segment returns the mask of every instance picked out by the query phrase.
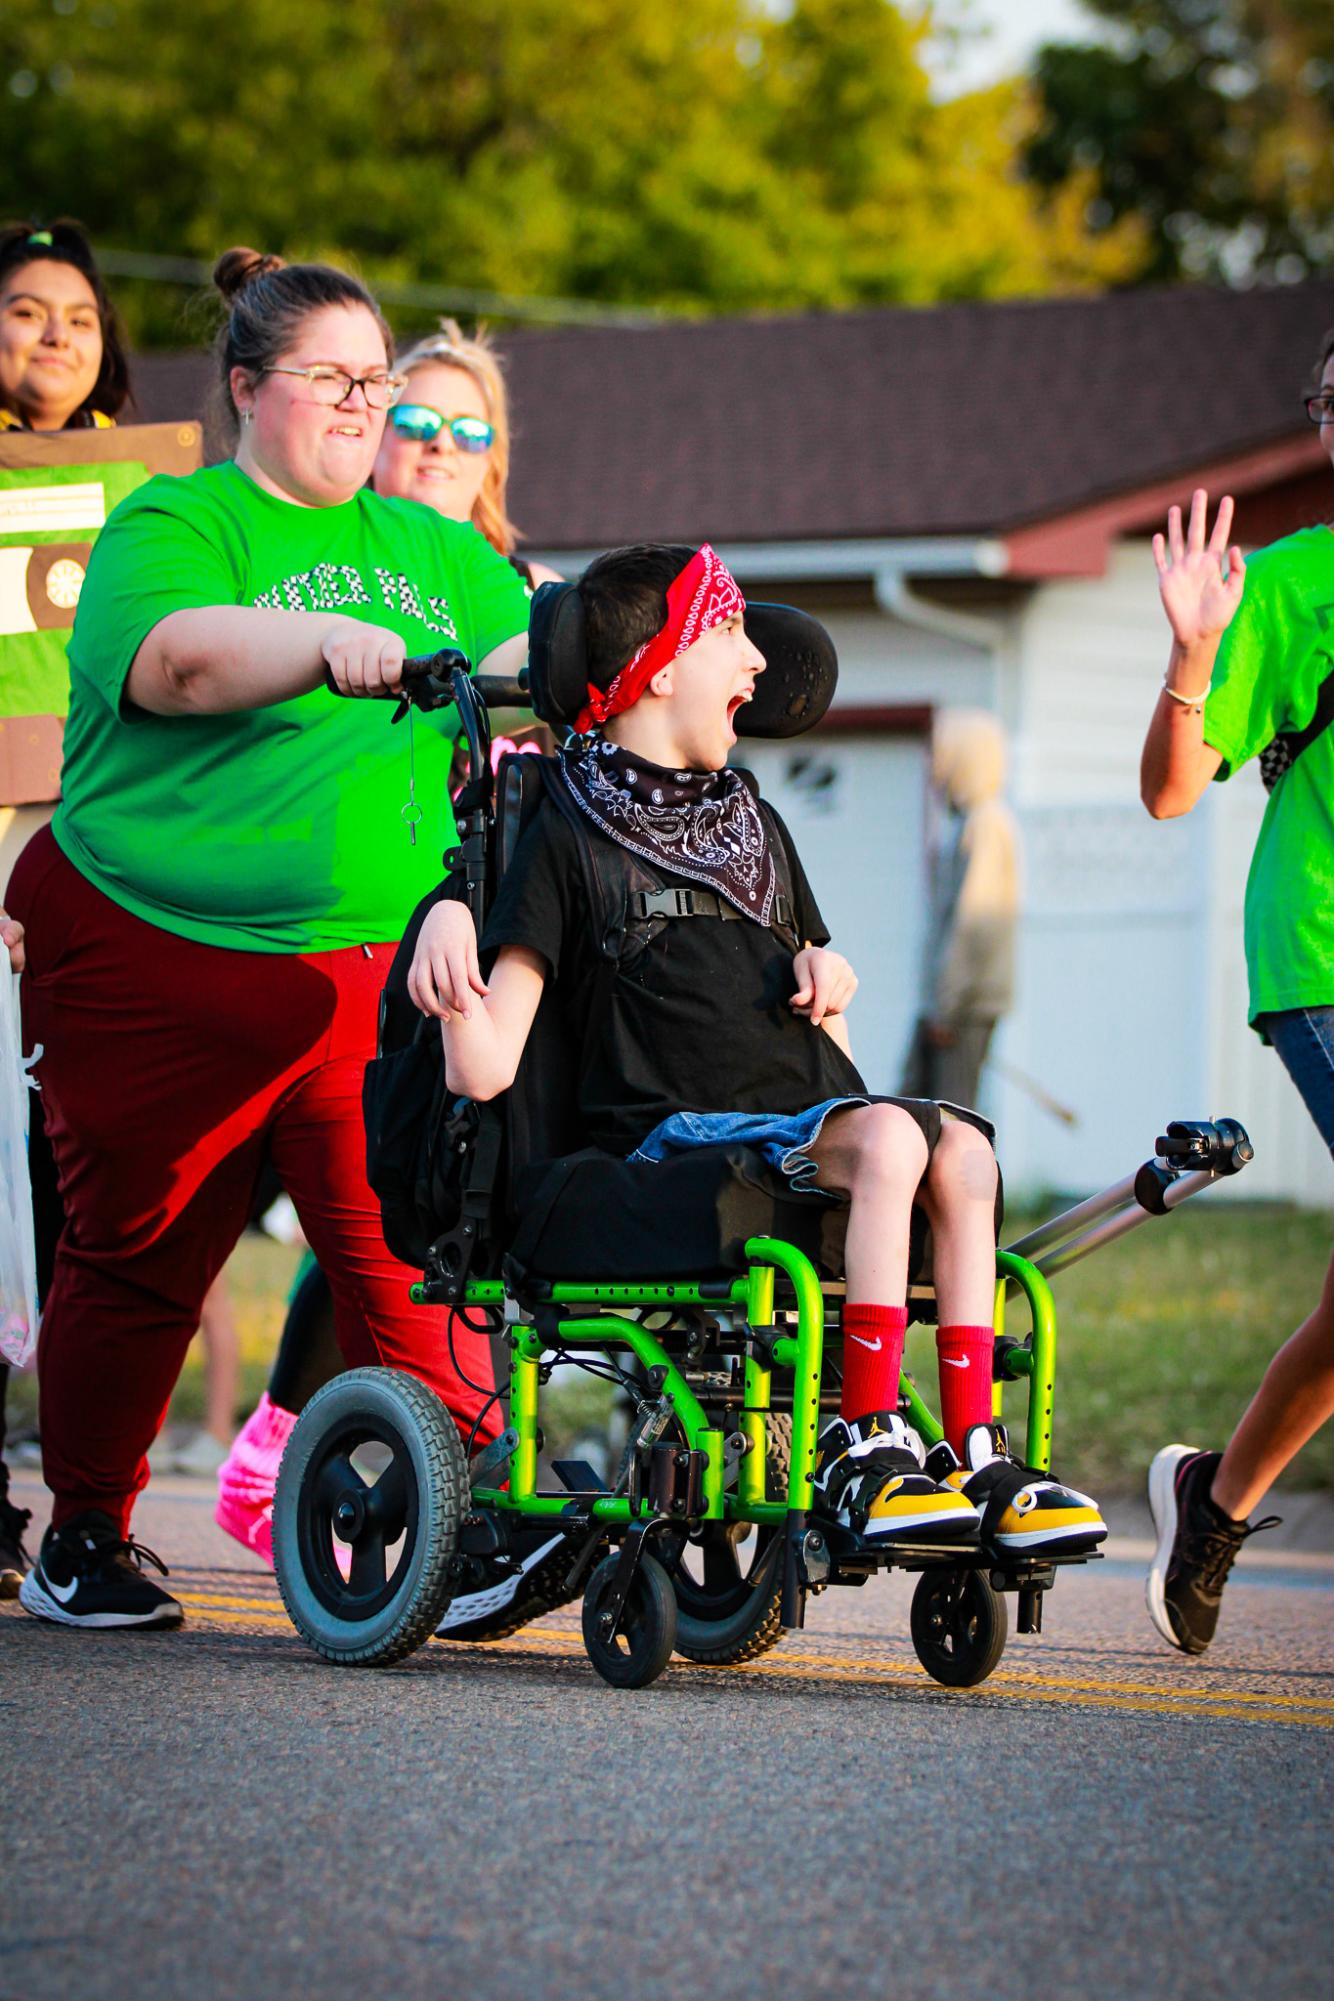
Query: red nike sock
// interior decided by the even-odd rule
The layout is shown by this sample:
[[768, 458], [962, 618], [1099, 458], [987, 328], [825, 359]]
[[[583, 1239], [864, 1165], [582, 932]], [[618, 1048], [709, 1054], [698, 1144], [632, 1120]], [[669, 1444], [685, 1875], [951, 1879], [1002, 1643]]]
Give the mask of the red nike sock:
[[993, 1369], [994, 1331], [991, 1326], [951, 1325], [938, 1327], [937, 1340], [940, 1374], [941, 1419], [946, 1439], [956, 1453], [962, 1454], [964, 1435], [972, 1425], [991, 1422], [993, 1411]]
[[845, 1303], [843, 1314], [843, 1375], [839, 1416], [850, 1422], [878, 1411], [893, 1411], [897, 1404], [907, 1316], [906, 1306], [896, 1307]]

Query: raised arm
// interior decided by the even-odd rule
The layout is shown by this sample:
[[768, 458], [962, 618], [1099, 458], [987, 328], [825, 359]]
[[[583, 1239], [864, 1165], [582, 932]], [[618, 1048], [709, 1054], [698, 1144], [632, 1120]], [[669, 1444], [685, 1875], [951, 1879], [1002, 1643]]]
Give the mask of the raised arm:
[[525, 946], [509, 945], [500, 948], [486, 994], [478, 997], [465, 1013], [451, 1009], [441, 1017], [447, 1082], [450, 1091], [481, 1101], [489, 1100], [507, 1089], [513, 1082], [541, 997], [547, 973], [546, 962], [539, 953]]
[[1178, 817], [1190, 811], [1219, 769], [1222, 755], [1204, 741], [1203, 704], [1222, 637], [1241, 600], [1246, 569], [1239, 547], [1228, 548], [1234, 506], [1230, 496], [1222, 498], [1213, 531], [1206, 541], [1207, 495], [1201, 488], [1193, 494], [1188, 527], [1184, 533], [1180, 508], [1169, 509], [1167, 537], [1154, 536], [1153, 549], [1160, 580], [1160, 595], [1174, 637], [1166, 675], [1149, 727], [1141, 760], [1141, 794], [1144, 805], [1154, 818]]
[[396, 633], [346, 616], [224, 605], [183, 609], [169, 614], [153, 627], [138, 649], [126, 685], [127, 698], [139, 708], [161, 715], [227, 713], [268, 706], [308, 692], [321, 685], [328, 667], [342, 694], [374, 696], [398, 685], [407, 647]]

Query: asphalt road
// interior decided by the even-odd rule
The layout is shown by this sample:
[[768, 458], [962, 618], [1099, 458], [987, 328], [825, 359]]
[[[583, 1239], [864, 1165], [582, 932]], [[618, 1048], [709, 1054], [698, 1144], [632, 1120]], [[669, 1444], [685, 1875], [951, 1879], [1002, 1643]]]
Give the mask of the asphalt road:
[[206, 1489], [175, 1481], [144, 1497], [135, 1529], [168, 1559], [189, 1623], [176, 1635], [75, 1634], [0, 1607], [0, 2001], [285, 2001], [480, 1996], [529, 2001], [628, 2001], [980, 1996], [1063, 2001], [1328, 1994], [1334, 1895], [1334, 1558], [1249, 1552], [1229, 1591], [1220, 1638], [1203, 1664], [1161, 1649], [1143, 1614], [1141, 1553], [1120, 1541], [1107, 1561], [1059, 1580], [1041, 1639], [1012, 1638], [999, 1669], [980, 1691], [949, 1693], [926, 1679], [907, 1641], [908, 1581], [883, 1579], [815, 1601], [806, 1630], [750, 1668], [706, 1671], [678, 1661], [646, 1692], [612, 1692], [586, 1663], [572, 1609], [492, 1648], [436, 1642], [391, 1672], [335, 1670], [308, 1652], [289, 1627], [271, 1579], [212, 1527]]

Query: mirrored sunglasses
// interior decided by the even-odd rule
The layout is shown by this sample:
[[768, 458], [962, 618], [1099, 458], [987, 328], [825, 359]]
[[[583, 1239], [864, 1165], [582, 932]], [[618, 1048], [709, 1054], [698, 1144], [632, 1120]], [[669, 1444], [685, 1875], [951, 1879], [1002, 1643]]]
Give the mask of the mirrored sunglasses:
[[410, 442], [429, 443], [447, 427], [457, 448], [463, 452], [479, 454], [489, 451], [494, 439], [494, 427], [484, 419], [469, 414], [448, 418], [434, 407], [413, 403], [401, 403], [392, 410], [390, 420], [397, 434]]

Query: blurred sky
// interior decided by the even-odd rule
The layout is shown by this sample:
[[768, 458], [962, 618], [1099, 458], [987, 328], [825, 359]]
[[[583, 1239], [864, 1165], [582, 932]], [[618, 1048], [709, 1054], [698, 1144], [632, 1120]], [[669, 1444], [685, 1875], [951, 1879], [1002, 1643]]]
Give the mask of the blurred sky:
[[946, 0], [937, 10], [945, 16], [990, 32], [967, 39], [953, 60], [940, 51], [929, 63], [939, 94], [950, 96], [984, 86], [1022, 70], [1038, 46], [1045, 40], [1096, 41], [1104, 25], [1074, 0], [954, 0], [953, 6]]

